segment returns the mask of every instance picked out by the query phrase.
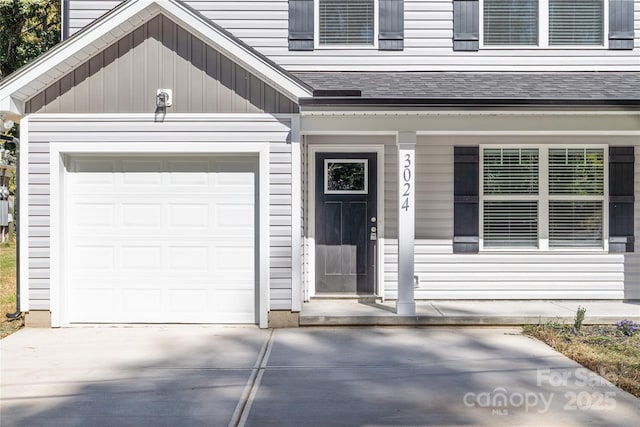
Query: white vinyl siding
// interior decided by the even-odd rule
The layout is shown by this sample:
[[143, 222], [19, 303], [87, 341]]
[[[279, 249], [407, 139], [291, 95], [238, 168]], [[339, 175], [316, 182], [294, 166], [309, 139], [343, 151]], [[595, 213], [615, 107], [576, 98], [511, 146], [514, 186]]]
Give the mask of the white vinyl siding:
[[208, 115], [208, 120], [189, 121], [167, 117], [164, 123], [154, 125], [152, 115], [133, 119], [128, 115], [107, 115], [97, 121], [73, 115], [57, 116], [54, 120], [48, 115], [30, 115], [29, 128], [28, 215], [29, 219], [28, 248], [29, 302], [31, 310], [50, 310], [50, 204], [49, 143], [104, 142], [113, 144], [115, 153], [118, 145], [132, 142], [153, 144], [160, 142], [181, 143], [215, 142], [240, 144], [270, 142], [269, 191], [269, 284], [269, 309], [291, 309], [291, 304], [291, 164], [291, 148], [286, 141], [290, 131], [288, 117], [275, 118], [264, 116], [260, 119], [245, 114], [246, 121], [239, 116]]
[[375, 0], [318, 0], [318, 42], [320, 46], [335, 45], [374, 45], [375, 14]]
[[[453, 51], [453, 2], [449, 0], [405, 0], [404, 51], [382, 51], [370, 48], [356, 49], [337, 49], [325, 48], [306, 52], [288, 50], [288, 2], [284, 0], [184, 0], [187, 5], [197, 10], [289, 71], [358, 70], [379, 71], [383, 70], [436, 71], [487, 71], [491, 70], [514, 71], [591, 71], [600, 70], [637, 71], [640, 52], [640, 1], [635, 2], [635, 50], [579, 49], [562, 48], [556, 45], [552, 48], [486, 49], [474, 53]], [[103, 1], [69, 0], [69, 31], [73, 34], [115, 6], [119, 1]]]

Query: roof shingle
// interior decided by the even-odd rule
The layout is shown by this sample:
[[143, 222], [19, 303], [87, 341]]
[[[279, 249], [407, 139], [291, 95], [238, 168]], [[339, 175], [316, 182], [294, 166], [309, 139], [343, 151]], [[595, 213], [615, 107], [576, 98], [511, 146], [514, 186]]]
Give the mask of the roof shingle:
[[494, 99], [605, 100], [640, 100], [640, 72], [542, 72], [536, 73], [526, 72], [294, 72], [293, 74], [317, 90], [361, 90], [361, 98], [378, 99], [468, 99], [473, 100]]

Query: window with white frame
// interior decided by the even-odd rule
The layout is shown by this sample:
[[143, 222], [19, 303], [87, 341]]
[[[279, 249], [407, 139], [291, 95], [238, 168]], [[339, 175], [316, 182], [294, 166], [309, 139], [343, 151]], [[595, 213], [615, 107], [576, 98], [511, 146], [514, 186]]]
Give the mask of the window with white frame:
[[602, 248], [605, 237], [605, 147], [573, 147], [569, 148], [531, 147], [483, 147], [481, 151], [482, 162], [481, 169], [481, 237], [483, 249], [557, 249]]
[[374, 46], [375, 19], [375, 0], [318, 0], [318, 42], [320, 46], [360, 45], [365, 46], [367, 45]]
[[483, 45], [490, 46], [604, 46], [605, 0], [483, 0]]
[[604, 203], [605, 190], [604, 181], [604, 148], [554, 148], [549, 150], [549, 161], [548, 165], [549, 175], [549, 248], [580, 247], [602, 247], [603, 237]]

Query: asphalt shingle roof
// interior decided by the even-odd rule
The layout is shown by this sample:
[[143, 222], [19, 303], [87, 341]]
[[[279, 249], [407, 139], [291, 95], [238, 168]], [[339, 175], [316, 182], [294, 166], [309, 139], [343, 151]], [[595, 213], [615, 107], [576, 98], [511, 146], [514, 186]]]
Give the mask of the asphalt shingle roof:
[[358, 90], [362, 92], [361, 98], [378, 99], [468, 99], [472, 100], [497, 99], [606, 100], [640, 100], [640, 72], [544, 72], [536, 73], [514, 72], [294, 72], [293, 74], [316, 90]]

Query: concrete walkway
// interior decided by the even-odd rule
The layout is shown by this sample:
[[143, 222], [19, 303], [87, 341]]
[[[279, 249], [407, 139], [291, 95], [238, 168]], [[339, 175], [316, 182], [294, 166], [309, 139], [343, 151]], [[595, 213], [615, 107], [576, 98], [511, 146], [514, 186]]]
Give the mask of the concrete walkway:
[[640, 418], [640, 401], [537, 341], [521, 335], [518, 328], [314, 328], [262, 330], [253, 327], [143, 326], [139, 327], [95, 327], [56, 329], [24, 329], [0, 341], [1, 352], [0, 425], [5, 426], [261, 426], [413, 426], [428, 425], [635, 426]]
[[538, 300], [516, 301], [494, 301], [488, 300], [466, 301], [462, 300], [452, 301], [446, 300], [416, 301], [416, 316], [396, 316], [395, 311], [395, 301], [380, 301], [349, 299], [313, 299], [303, 305], [300, 320], [300, 326], [320, 326], [401, 325], [409, 326], [418, 325], [459, 325], [468, 326], [491, 325], [509, 326], [550, 322], [573, 323], [578, 307], [586, 307], [586, 316], [584, 324], [614, 324], [624, 318], [640, 323], [640, 301], [578, 301], [564, 300], [546, 301]]

